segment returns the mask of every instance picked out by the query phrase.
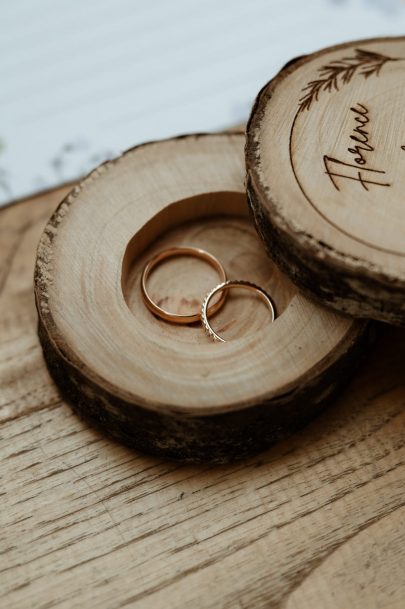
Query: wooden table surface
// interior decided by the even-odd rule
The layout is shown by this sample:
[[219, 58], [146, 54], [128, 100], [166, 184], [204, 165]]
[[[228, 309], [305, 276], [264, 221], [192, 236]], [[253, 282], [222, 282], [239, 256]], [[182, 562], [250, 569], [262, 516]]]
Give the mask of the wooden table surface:
[[65, 192], [66, 188], [0, 210], [0, 349], [1, 585], [4, 608], [110, 609], [125, 607], [158, 609], [253, 609], [272, 608], [304, 609], [405, 608], [405, 330], [380, 326], [380, 336], [356, 376], [339, 400], [303, 431], [251, 460], [221, 467], [182, 466], [133, 452], [107, 439], [81, 421], [61, 399], [46, 370], [37, 336], [32, 280], [36, 243], [48, 217]]

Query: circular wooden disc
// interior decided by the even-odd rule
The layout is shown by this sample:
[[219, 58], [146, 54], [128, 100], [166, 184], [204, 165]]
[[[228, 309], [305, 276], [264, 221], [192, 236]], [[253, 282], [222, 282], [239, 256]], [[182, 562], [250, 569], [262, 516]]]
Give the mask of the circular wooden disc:
[[260, 93], [253, 110], [248, 129], [247, 149], [248, 191], [251, 205], [261, 234], [267, 243], [269, 253], [300, 287], [323, 302], [352, 315], [373, 318], [405, 325], [405, 206], [403, 200], [405, 188], [405, 38], [357, 41], [329, 48], [289, 63]]
[[[143, 145], [125, 153], [122, 157], [99, 167], [66, 197], [51, 218], [40, 240], [36, 265], [35, 288], [40, 338], [51, 374], [78, 411], [123, 442], [151, 452], [193, 461], [224, 461], [256, 451], [300, 426], [325, 403], [347, 376], [363, 336], [363, 325], [319, 306], [305, 299], [268, 258], [249, 218], [244, 189], [243, 134], [220, 134], [186, 137]], [[174, 246], [200, 246], [220, 258], [230, 278], [247, 279], [264, 287], [274, 298], [279, 318], [271, 325], [266, 306], [246, 292], [232, 293], [212, 324], [229, 341], [223, 344], [211, 342], [198, 323], [192, 326], [172, 325], [157, 318], [143, 305], [139, 279], [146, 262], [160, 250]], [[219, 281], [215, 270], [195, 258], [178, 258], [161, 265], [150, 278], [149, 289], [154, 299], [168, 310], [185, 313], [199, 308], [202, 297]]]

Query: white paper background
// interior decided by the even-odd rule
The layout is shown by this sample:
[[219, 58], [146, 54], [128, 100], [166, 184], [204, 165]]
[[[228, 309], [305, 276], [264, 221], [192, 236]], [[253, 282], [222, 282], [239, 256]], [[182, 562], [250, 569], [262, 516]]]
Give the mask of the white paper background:
[[101, 161], [140, 142], [186, 132], [220, 129], [246, 119], [257, 91], [289, 58], [353, 38], [405, 34], [405, 3], [400, 0], [148, 0], [0, 0], [0, 205], [81, 176]]

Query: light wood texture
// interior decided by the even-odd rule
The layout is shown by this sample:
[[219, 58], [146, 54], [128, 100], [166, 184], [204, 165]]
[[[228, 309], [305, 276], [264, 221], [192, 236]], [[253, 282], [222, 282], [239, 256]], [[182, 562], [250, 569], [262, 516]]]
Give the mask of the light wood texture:
[[[94, 171], [62, 202], [46, 227], [38, 249], [35, 283], [40, 335], [49, 369], [62, 391], [82, 414], [123, 442], [149, 452], [183, 460], [223, 462], [255, 452], [296, 429], [322, 408], [354, 369], [366, 326], [330, 311], [303, 297], [269, 260], [249, 218], [244, 187], [244, 134], [215, 134], [184, 137], [142, 145]], [[179, 246], [196, 246], [209, 251], [221, 261], [230, 279], [246, 279], [262, 286], [273, 298], [279, 316], [271, 324], [265, 304], [243, 291], [233, 292], [212, 323], [228, 342], [218, 345], [205, 335], [200, 323], [186, 327], [168, 323], [152, 315], [141, 300], [140, 277], [147, 260], [164, 249]], [[154, 299], [168, 310], [187, 314], [199, 310], [205, 294], [220, 282], [215, 271], [193, 258], [180, 258], [163, 264], [151, 277], [150, 290]]]
[[341, 398], [302, 431], [255, 458], [235, 465], [210, 468], [180, 465], [141, 455], [109, 440], [80, 420], [60, 397], [47, 372], [38, 338], [32, 283], [36, 244], [51, 212], [66, 193], [57, 191], [0, 211], [1, 256], [0, 261], [0, 469], [1, 473], [0, 558], [2, 605], [8, 609], [116, 609], [127, 606], [133, 609], [283, 609], [403, 609], [405, 594], [405, 510], [404, 506], [405, 460], [405, 384], [404, 379], [405, 331], [384, 327], [373, 351]]
[[247, 147], [248, 189], [252, 208], [270, 254], [299, 286], [322, 302], [355, 316], [368, 317], [405, 325], [405, 207], [402, 202], [405, 185], [405, 116], [403, 98], [405, 79], [405, 38], [358, 41], [330, 48], [291, 62], [261, 91], [254, 107], [248, 128]]

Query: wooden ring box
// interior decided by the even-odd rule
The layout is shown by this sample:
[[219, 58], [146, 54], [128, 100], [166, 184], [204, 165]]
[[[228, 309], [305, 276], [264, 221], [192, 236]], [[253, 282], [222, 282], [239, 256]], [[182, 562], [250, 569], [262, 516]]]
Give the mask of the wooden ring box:
[[289, 63], [259, 94], [248, 125], [246, 150], [248, 195], [255, 218], [270, 255], [290, 278], [306, 293], [320, 302], [353, 316], [380, 320], [405, 326], [405, 206], [403, 200], [405, 188], [405, 37], [356, 41], [329, 48]]
[[[219, 134], [184, 137], [140, 146], [97, 169], [79, 184], [58, 207], [42, 235], [38, 250], [35, 277], [35, 291], [39, 320], [39, 334], [48, 367], [62, 393], [83, 416], [126, 444], [166, 457], [192, 461], [223, 462], [244, 456], [265, 447], [294, 430], [321, 409], [347, 377], [360, 350], [365, 325], [320, 306], [304, 297], [267, 257], [248, 214], [244, 184], [244, 134]], [[211, 342], [199, 326], [174, 326], [154, 317], [142, 302], [139, 281], [144, 264], [154, 253], [174, 245], [193, 245], [209, 250], [221, 260], [230, 278], [247, 278], [268, 290], [276, 303], [278, 318], [269, 324], [267, 308], [245, 293], [233, 295], [213, 322], [229, 341], [223, 344]], [[218, 281], [213, 270], [190, 258], [162, 265], [151, 280], [150, 291], [167, 307], [185, 311], [198, 305], [204, 294]]]

